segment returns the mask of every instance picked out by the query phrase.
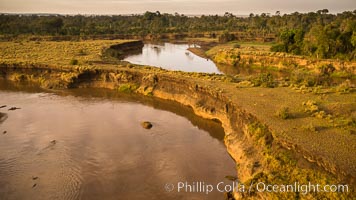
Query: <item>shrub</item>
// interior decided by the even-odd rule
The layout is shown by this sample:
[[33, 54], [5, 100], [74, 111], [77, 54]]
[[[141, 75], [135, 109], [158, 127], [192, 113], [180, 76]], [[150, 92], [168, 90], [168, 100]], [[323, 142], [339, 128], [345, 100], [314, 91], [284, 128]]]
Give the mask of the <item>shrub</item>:
[[314, 132], [318, 132], [317, 128], [311, 123], [310, 124], [302, 126], [302, 129], [306, 131]]
[[261, 73], [260, 75], [252, 80], [251, 80], [255, 87], [256, 86], [266, 87], [273, 88], [275, 85], [273, 75], [269, 73]]
[[351, 81], [348, 79], [346, 80], [342, 83], [336, 87], [336, 91], [340, 93], [349, 93], [352, 87], [353, 87]]
[[291, 117], [291, 115], [289, 111], [289, 108], [287, 107], [282, 107], [281, 109], [276, 112], [278, 113], [276, 113], [279, 118], [283, 119], [287, 119]]
[[240, 48], [241, 46], [241, 45], [236, 43], [236, 44], [233, 45], [233, 48]]
[[230, 34], [229, 32], [225, 31], [223, 34], [218, 37], [219, 42], [223, 43], [235, 40], [236, 38], [234, 34]]
[[269, 132], [268, 127], [264, 125], [257, 122], [252, 122], [254, 123], [248, 124], [247, 129], [248, 133], [254, 140], [256, 144], [261, 145], [266, 148], [266, 150], [270, 149], [271, 145], [273, 141], [273, 137], [271, 133]]
[[133, 84], [123, 84], [119, 86], [118, 90], [119, 92], [123, 92], [130, 93], [134, 91], [138, 88], [138, 86]]
[[329, 119], [330, 120], [331, 119], [331, 115], [330, 114], [326, 114], [325, 111], [319, 111], [314, 113], [313, 112], [312, 116], [320, 119]]
[[317, 82], [316, 78], [309, 72], [302, 69], [296, 69], [292, 71], [290, 79], [291, 83], [299, 85], [304, 85], [308, 87], [315, 86]]
[[70, 65], [78, 65], [79, 61], [77, 59], [73, 59], [70, 61]]
[[329, 76], [335, 71], [335, 67], [331, 64], [324, 64], [320, 66], [319, 65], [318, 69], [321, 76]]
[[303, 102], [303, 104], [305, 107], [305, 112], [312, 113], [314, 113], [320, 111], [318, 105], [317, 107], [317, 103], [316, 102], [312, 100], [308, 100], [307, 102]]
[[269, 49], [273, 52], [285, 52], [286, 50], [286, 49], [285, 45], [281, 44], [277, 44], [275, 45], [274, 45]]

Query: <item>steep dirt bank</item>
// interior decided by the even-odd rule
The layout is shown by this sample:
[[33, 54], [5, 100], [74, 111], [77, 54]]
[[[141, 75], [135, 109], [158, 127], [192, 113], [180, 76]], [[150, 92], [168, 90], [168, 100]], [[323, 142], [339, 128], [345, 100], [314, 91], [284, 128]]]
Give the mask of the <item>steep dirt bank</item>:
[[126, 51], [130, 51], [138, 49], [143, 47], [144, 45], [145, 44], [141, 41], [130, 41], [132, 42], [127, 42], [119, 44], [112, 45], [108, 48], [121, 51], [125, 52]]
[[[274, 118], [276, 106], [285, 101], [283, 94], [293, 98], [288, 103], [292, 105], [308, 99], [308, 95], [304, 95], [296, 93], [287, 88], [277, 88], [273, 89], [259, 88], [244, 89], [236, 87], [234, 80], [222, 75], [199, 74], [193, 73], [173, 72], [141, 66], [127, 67], [114, 66], [88, 67], [64, 67], [42, 65], [0, 64], [0, 78], [16, 81], [28, 81], [37, 83], [46, 88], [57, 89], [83, 87], [107, 88], [125, 92], [134, 92], [159, 98], [172, 100], [191, 107], [197, 115], [207, 118], [221, 121], [226, 133], [225, 143], [230, 154], [236, 160], [238, 177], [244, 183], [260, 181], [275, 182], [282, 184], [290, 184], [296, 181], [301, 182], [310, 181], [334, 184], [345, 181], [354, 186], [356, 163], [353, 157], [356, 141], [355, 135], [348, 135], [344, 132], [338, 133], [332, 133], [326, 132], [331, 138], [320, 137], [324, 132], [316, 134], [296, 127], [306, 121], [313, 121], [318, 120], [313, 118], [299, 119], [295, 121], [285, 121]], [[291, 198], [298, 194], [265, 194], [254, 193], [250, 195], [276, 195], [282, 198]], [[305, 158], [337, 176], [339, 180], [320, 169], [315, 169], [316, 165], [306, 162]], [[329, 195], [325, 194], [308, 194], [314, 197], [320, 195]], [[334, 148], [326, 148], [332, 144]]]
[[144, 43], [141, 41], [129, 41], [131, 42], [126, 42], [112, 45], [107, 48], [103, 50], [103, 55], [108, 55], [106, 56], [114, 57], [119, 59], [123, 59], [126, 56], [130, 54], [133, 54], [142, 52], [142, 47], [143, 49]]
[[322, 65], [331, 65], [338, 71], [339, 71], [351, 74], [356, 74], [356, 62], [345, 61], [341, 60], [331, 59], [325, 59], [309, 58], [304, 56], [300, 56], [284, 53], [270, 52], [269, 49], [259, 49], [257, 45], [252, 45], [235, 48], [229, 47], [234, 44], [227, 44], [215, 47], [210, 50], [205, 54], [217, 63], [230, 65], [233, 66], [253, 66], [251, 65], [266, 67], [274, 67], [278, 69], [287, 69], [292, 70], [298, 67], [300, 67], [314, 71], [318, 71]]
[[10, 66], [2, 65], [0, 71], [3, 78], [15, 81], [28, 81], [40, 83], [41, 87], [53, 89], [84, 87], [104, 88], [115, 89], [121, 91], [134, 91], [146, 95], [151, 95], [160, 98], [176, 101], [184, 105], [191, 106], [196, 114], [205, 118], [213, 119], [217, 119], [221, 121], [226, 133], [226, 143], [229, 151], [233, 157], [239, 163], [239, 178], [244, 181], [251, 177], [253, 172], [257, 170], [252, 167], [254, 163], [259, 162], [260, 156], [257, 155], [257, 150], [247, 156], [242, 152], [256, 148], [247, 141], [241, 142], [235, 139], [246, 139], [240, 127], [253, 121], [254, 118], [234, 104], [218, 90], [201, 82], [205, 80], [191, 81], [184, 77], [179, 77], [181, 73], [172, 74], [162, 71], [140, 70], [127, 68], [99, 70], [95, 69], [86, 69], [78, 67], [74, 70], [67, 68], [58, 69], [47, 66], [28, 66], [14, 65]]
[[206, 55], [204, 50], [200, 48], [191, 47], [193, 48], [188, 48], [187, 50], [202, 58], [203, 58], [207, 59], [208, 57]]

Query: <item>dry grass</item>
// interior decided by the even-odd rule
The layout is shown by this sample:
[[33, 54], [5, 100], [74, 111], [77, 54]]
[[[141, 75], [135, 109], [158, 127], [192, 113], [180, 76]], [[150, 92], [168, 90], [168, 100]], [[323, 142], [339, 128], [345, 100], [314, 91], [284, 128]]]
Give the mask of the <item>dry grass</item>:
[[[219, 52], [230, 50], [233, 50], [237, 52], [246, 53], [266, 53], [270, 52], [271, 43], [264, 43], [244, 42], [230, 42], [228, 43], [219, 45], [212, 48], [206, 53], [209, 55], [214, 55], [218, 53]], [[235, 47], [240, 46], [237, 48]]]
[[101, 61], [101, 54], [103, 49], [111, 45], [125, 42], [125, 40], [90, 40], [86, 41], [78, 41], [80, 42], [70, 41], [60, 42], [48, 41], [34, 42], [36, 41], [16, 42], [0, 42], [0, 61], [7, 63], [32, 63], [49, 64], [70, 65], [72, 60], [78, 60], [78, 65], [88, 64], [93, 61]]
[[[156, 68], [131, 65], [122, 70], [161, 74], [167, 77], [178, 78], [196, 84], [224, 96], [239, 107], [257, 118], [261, 123], [266, 125], [272, 130], [275, 140], [286, 141], [304, 151], [321, 158], [327, 163], [336, 164], [341, 171], [356, 174], [356, 160], [354, 156], [356, 143], [355, 126], [355, 120], [356, 114], [355, 105], [356, 93], [351, 90], [341, 93], [299, 92], [286, 87], [269, 88], [251, 87], [251, 81], [236, 83], [233, 77], [221, 75], [167, 71]], [[24, 62], [64, 65], [69, 66], [71, 59], [78, 59], [79, 65], [93, 61], [100, 61], [102, 47], [123, 41], [118, 41], [96, 41], [74, 42], [49, 42], [5, 43], [0, 43], [0, 61], [17, 63]], [[324, 177], [311, 177], [313, 171], [307, 174], [293, 164], [285, 164], [291, 161], [284, 154], [279, 156], [271, 155], [268, 162], [276, 172], [288, 174], [281, 178], [263, 177], [267, 180], [281, 180], [281, 183], [287, 183], [287, 177], [293, 177], [298, 181], [309, 177], [313, 182]], [[276, 117], [276, 111], [281, 109], [281, 104], [289, 110], [282, 109], [282, 115], [293, 113], [293, 117], [286, 120], [284, 116]], [[128, 84], [119, 86], [118, 90], [129, 92], [136, 89], [135, 85]], [[67, 75], [61, 75], [61, 79], [69, 82], [78, 74], [72, 73]], [[252, 127], [259, 136], [263, 129], [257, 126]], [[20, 74], [16, 79], [22, 80], [24, 76]], [[83, 68], [86, 66], [79, 66], [77, 68]]]

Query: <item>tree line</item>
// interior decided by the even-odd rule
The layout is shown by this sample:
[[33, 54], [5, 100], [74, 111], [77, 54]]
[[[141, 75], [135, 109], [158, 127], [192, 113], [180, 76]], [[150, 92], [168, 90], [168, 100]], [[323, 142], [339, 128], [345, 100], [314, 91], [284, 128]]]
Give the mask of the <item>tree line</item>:
[[[334, 15], [330, 15], [326, 9], [321, 12], [312, 14], [316, 16], [315, 21], [308, 21], [309, 25], [304, 24], [305, 19], [303, 16], [299, 17], [301, 23], [299, 26], [285, 27], [279, 30], [279, 43], [271, 48], [271, 51], [292, 53], [298, 55], [305, 55], [320, 58], [336, 58], [346, 60], [356, 60], [356, 19], [355, 10], [353, 13], [349, 12], [345, 12], [341, 14]], [[321, 15], [323, 17], [317, 17]]]
[[0, 14], [0, 35], [43, 35], [76, 36], [122, 34], [128, 35], [145, 36], [150, 34], [183, 33], [208, 33], [212, 37], [216, 37], [218, 32], [224, 32], [220, 36], [224, 42], [236, 39], [233, 35], [228, 34], [232, 32], [239, 33], [247, 33], [253, 35], [263, 35], [272, 34], [277, 35], [277, 45], [273, 46], [272, 50], [291, 53], [301, 55], [308, 55], [320, 58], [332, 58], [337, 57], [351, 59], [355, 59], [356, 35], [356, 10], [335, 14], [330, 14], [326, 8], [315, 12], [303, 13], [294, 12], [294, 13], [281, 15], [279, 11], [272, 15], [267, 13], [257, 14], [252, 13], [246, 17], [239, 17], [227, 12], [222, 16], [214, 15], [188, 16], [176, 13], [171, 14], [156, 12], [148, 12], [138, 15], [114, 15], [110, 16], [86, 15], [24, 15], [20, 14], [16, 15]]

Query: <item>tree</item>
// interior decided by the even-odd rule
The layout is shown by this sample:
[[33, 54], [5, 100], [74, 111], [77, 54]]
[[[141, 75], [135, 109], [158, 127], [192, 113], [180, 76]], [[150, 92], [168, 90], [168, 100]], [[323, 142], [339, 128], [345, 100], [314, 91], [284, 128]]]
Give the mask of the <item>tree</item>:
[[227, 12], [224, 16], [212, 15], [204, 15], [200, 17], [189, 17], [177, 13], [171, 14], [147, 11], [143, 14], [126, 16], [119, 15], [109, 16], [85, 16], [81, 15], [69, 16], [52, 15], [48, 16], [30, 15], [12, 15], [0, 14], [0, 35], [7, 35], [31, 34], [50, 35], [66, 35], [70, 36], [85, 35], [96, 35], [119, 34], [131, 35], [144, 37], [149, 34], [175, 33], [180, 34], [189, 32], [194, 33], [211, 33], [212, 37], [218, 37], [217, 33], [226, 32], [220, 36], [220, 41], [227, 41], [234, 40], [236, 35], [231, 32], [239, 32], [239, 40], [245, 37], [257, 39], [265, 37], [267, 32], [272, 39], [276, 35], [280, 44], [273, 46], [272, 50], [304, 55], [308, 55], [323, 58], [355, 59], [356, 35], [356, 10], [352, 11], [347, 11], [337, 14], [329, 14], [328, 9], [323, 9], [316, 12], [310, 12], [305, 14], [296, 12], [289, 14], [285, 14], [281, 15], [280, 11], [276, 11], [275, 15], [271, 16], [267, 13], [263, 13], [259, 15], [251, 13], [248, 18], [235, 16], [231, 13]]
[[354, 31], [351, 38], [351, 44], [354, 45], [352, 46], [356, 48], [356, 31]]
[[57, 17], [53, 17], [55, 18], [44, 19], [43, 23], [43, 27], [45, 30], [46, 31], [50, 33], [54, 33], [58, 34], [60, 29], [61, 29], [63, 25], [63, 21], [62, 18]]
[[326, 14], [330, 11], [328, 9], [324, 9], [322, 10], [321, 11], [322, 14]]

